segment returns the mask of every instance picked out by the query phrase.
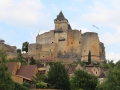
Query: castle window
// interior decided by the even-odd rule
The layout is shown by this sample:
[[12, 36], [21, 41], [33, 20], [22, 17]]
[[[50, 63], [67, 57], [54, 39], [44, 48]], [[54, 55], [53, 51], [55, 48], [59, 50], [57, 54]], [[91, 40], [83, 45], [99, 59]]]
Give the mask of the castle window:
[[83, 51], [86, 52], [86, 50]]
[[80, 44], [81, 44], [80, 40], [79, 43]]
[[44, 56], [43, 55], [43, 57], [44, 57]]
[[96, 73], [97, 75], [97, 72]]
[[52, 41], [52, 43], [53, 43], [53, 42]]

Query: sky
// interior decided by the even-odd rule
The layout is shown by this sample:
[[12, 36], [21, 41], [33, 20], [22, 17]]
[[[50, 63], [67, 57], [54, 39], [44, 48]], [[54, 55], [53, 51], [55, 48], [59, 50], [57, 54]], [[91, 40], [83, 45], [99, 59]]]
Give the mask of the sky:
[[[120, 12], [120, 8], [119, 3], [120, 5], [120, 0], [0, 0], [0, 38], [5, 40], [5, 43], [10, 45], [13, 46], [17, 46], [17, 48], [21, 48], [23, 42], [27, 41], [30, 43], [34, 43], [37, 41], [35, 40], [37, 35], [54, 29], [54, 19], [56, 18], [60, 11], [62, 11], [64, 15], [68, 20], [71, 25], [72, 29], [75, 29], [82, 30], [82, 33], [87, 32], [94, 32], [98, 33], [99, 39], [100, 41], [104, 43], [105, 48], [106, 52], [106, 59], [109, 60], [114, 60], [114, 62], [117, 62], [120, 58]], [[100, 29], [98, 29], [92, 26], [94, 25], [99, 28]]]

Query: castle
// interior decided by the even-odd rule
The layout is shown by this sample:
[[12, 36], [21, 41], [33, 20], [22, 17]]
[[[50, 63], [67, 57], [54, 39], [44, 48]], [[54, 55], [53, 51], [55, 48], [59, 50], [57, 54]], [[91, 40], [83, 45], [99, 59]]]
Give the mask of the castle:
[[3, 48], [7, 55], [8, 60], [9, 59], [11, 58], [15, 58], [19, 55], [18, 54], [16, 50], [17, 49], [16, 46], [11, 46], [7, 44], [3, 43], [6, 42], [2, 39], [0, 39], [0, 49], [2, 49]]
[[82, 33], [81, 30], [73, 30], [70, 25], [69, 22], [64, 16], [62, 12], [60, 12], [56, 19], [54, 19], [55, 28], [54, 29], [39, 35], [39, 33], [36, 38], [36, 43], [30, 44], [29, 43], [28, 50], [28, 54], [38, 60], [45, 61], [43, 60], [50, 61], [56, 61], [67, 62], [71, 62], [79, 60], [86, 62], [88, 61], [88, 54], [90, 50], [91, 52], [91, 58], [92, 62], [100, 62], [100, 63], [105, 61], [105, 48], [103, 43], [101, 42], [100, 41], [97, 33], [93, 32], [90, 32]]

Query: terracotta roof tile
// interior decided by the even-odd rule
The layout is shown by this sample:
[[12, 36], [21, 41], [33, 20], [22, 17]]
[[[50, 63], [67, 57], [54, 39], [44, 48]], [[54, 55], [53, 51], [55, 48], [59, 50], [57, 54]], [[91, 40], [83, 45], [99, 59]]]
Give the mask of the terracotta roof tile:
[[13, 71], [16, 64], [16, 62], [9, 62], [7, 63], [8, 71], [12, 72]]
[[36, 65], [27, 65], [25, 66], [21, 66], [21, 68], [17, 71], [16, 75], [18, 75], [25, 78], [29, 80], [31, 80], [34, 73], [34, 71], [36, 67]]
[[98, 78], [105, 78], [106, 77], [104, 73], [102, 71], [100, 75]]

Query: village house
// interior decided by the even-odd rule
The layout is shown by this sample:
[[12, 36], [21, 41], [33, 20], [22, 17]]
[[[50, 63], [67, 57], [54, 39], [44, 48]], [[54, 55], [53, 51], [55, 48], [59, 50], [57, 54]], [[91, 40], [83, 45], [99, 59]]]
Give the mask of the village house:
[[33, 76], [35, 76], [38, 71], [37, 66], [35, 65], [29, 65], [21, 66], [21, 63], [19, 62], [9, 62], [8, 64], [7, 62], [8, 71], [11, 72], [12, 76], [11, 75], [12, 80], [20, 84], [21, 84], [25, 81], [30, 82], [32, 81]]

